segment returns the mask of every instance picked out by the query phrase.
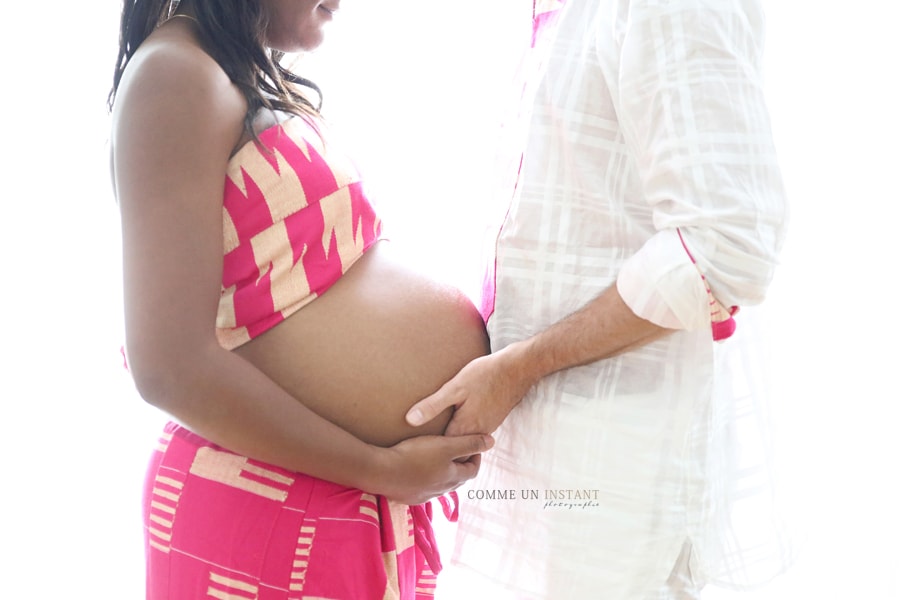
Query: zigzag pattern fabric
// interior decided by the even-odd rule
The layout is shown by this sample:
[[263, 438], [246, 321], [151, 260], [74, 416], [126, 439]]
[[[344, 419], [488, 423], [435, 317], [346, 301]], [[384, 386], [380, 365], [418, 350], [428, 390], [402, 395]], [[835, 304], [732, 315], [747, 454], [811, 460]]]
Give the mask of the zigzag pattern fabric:
[[312, 126], [302, 118], [294, 117], [259, 134], [259, 141], [246, 144], [230, 159], [225, 186], [223, 220], [225, 248], [222, 289], [217, 320], [217, 337], [223, 348], [232, 349], [263, 333], [325, 292], [381, 236], [381, 222], [364, 193], [358, 171], [348, 157], [323, 138], [324, 125]]

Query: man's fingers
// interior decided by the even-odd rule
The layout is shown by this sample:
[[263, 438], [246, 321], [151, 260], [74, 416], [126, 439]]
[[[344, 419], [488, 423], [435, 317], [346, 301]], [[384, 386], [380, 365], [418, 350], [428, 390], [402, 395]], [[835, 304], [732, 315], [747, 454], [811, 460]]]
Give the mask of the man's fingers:
[[454, 441], [451, 447], [452, 455], [454, 459], [464, 458], [468, 459], [470, 457], [484, 452], [490, 449], [494, 444], [493, 436], [481, 434], [473, 434], [471, 435], [458, 436], [445, 439]]
[[450, 394], [444, 393], [443, 388], [442, 389], [418, 402], [406, 413], [406, 422], [412, 426], [420, 426], [435, 418], [447, 408], [454, 405]]
[[464, 423], [462, 419], [459, 417], [460, 413], [458, 410], [450, 420], [444, 432], [444, 435], [449, 436], [462, 436], [475, 433], [487, 433], [481, 429], [477, 428], [476, 424]]

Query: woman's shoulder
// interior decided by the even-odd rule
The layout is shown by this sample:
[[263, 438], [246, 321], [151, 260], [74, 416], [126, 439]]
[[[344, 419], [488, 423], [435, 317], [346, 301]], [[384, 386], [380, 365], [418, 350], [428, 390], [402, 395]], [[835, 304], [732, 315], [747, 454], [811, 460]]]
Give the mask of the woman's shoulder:
[[114, 113], [165, 113], [170, 116], [179, 115], [187, 121], [211, 119], [238, 132], [242, 126], [247, 108], [246, 99], [221, 67], [203, 48], [184, 23], [179, 28], [173, 25], [155, 30], [136, 51], [125, 70], [116, 98]]

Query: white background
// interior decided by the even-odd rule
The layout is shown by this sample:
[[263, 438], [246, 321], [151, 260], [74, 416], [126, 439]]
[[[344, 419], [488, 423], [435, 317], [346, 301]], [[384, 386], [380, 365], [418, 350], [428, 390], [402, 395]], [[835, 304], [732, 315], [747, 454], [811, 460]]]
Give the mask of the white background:
[[[136, 397], [118, 356], [122, 341], [118, 218], [108, 182], [105, 101], [116, 47], [118, 3], [110, 0], [88, 3], [49, 0], [5, 5], [0, 19], [3, 143], [0, 197], [0, 314], [4, 320], [0, 376], [0, 597], [135, 599], [143, 596], [139, 497], [145, 459], [162, 419]], [[808, 541], [796, 569], [749, 598], [900, 599], [900, 516], [897, 365], [896, 281], [900, 244], [897, 222], [900, 121], [898, 10], [891, 1], [769, 0], [768, 87], [776, 138], [793, 211], [789, 241], [766, 309], [774, 326], [773, 355], [797, 485], [809, 529]], [[480, 227], [505, 83], [515, 64], [513, 24], [531, 15], [528, 0], [493, 0], [483, 3], [380, 3], [345, 0], [328, 42], [309, 67], [326, 91], [326, 108], [356, 143], [359, 159], [395, 239], [435, 273], [474, 293], [480, 277]], [[732, 598], [730, 594], [710, 590], [708, 599]], [[441, 222], [424, 232], [415, 223]]]

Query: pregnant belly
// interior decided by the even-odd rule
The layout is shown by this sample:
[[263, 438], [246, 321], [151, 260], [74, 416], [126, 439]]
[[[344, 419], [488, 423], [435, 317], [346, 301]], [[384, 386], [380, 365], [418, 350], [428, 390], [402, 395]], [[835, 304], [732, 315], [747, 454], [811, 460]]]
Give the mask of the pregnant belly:
[[469, 361], [490, 351], [482, 319], [468, 298], [458, 290], [408, 268], [392, 254], [388, 242], [379, 242], [323, 295], [263, 335], [235, 350], [311, 409], [369, 443], [388, 446], [415, 435], [441, 433], [452, 414], [449, 410], [422, 427], [412, 428], [405, 423], [404, 415], [411, 405], [435, 391]]

